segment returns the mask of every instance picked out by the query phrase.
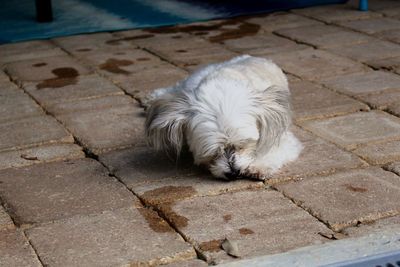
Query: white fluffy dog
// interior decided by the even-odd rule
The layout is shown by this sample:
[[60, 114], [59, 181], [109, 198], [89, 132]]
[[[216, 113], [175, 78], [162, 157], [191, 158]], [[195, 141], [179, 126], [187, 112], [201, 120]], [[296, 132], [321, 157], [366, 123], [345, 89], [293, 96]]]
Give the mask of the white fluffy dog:
[[214, 176], [231, 180], [243, 177], [261, 179], [266, 179], [283, 165], [296, 159], [301, 151], [302, 145], [290, 131], [291, 117], [288, 82], [282, 70], [270, 60], [243, 55], [222, 63], [209, 65], [195, 72], [191, 76], [172, 87], [158, 89], [148, 97], [150, 105], [148, 109], [146, 124], [146, 132], [149, 143], [157, 150], [163, 150], [170, 154], [178, 155], [186, 144], [193, 155], [195, 164], [206, 166]]

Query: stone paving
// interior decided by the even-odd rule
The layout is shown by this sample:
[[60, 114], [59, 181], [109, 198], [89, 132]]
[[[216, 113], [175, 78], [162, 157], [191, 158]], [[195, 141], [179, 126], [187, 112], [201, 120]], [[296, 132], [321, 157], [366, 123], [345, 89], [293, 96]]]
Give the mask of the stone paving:
[[[170, 27], [82, 35], [4, 45], [0, 49], [0, 266], [204, 266], [238, 260], [222, 249], [221, 245], [225, 238], [237, 242], [240, 259], [283, 252], [304, 246], [332, 242], [336, 239], [367, 235], [370, 231], [400, 224], [400, 4], [392, 0], [370, 0], [370, 12], [357, 12], [353, 0], [347, 4], [314, 7], [270, 14], [204, 22]], [[190, 154], [184, 154], [175, 162], [146, 146], [143, 129], [145, 111], [141, 106], [147, 93], [156, 88], [172, 85], [201, 65], [220, 61], [244, 53], [274, 59], [289, 76], [294, 114], [293, 131], [303, 143], [304, 149], [298, 160], [285, 166], [266, 182], [246, 180], [230, 182], [214, 179], [207, 171], [194, 166]]]

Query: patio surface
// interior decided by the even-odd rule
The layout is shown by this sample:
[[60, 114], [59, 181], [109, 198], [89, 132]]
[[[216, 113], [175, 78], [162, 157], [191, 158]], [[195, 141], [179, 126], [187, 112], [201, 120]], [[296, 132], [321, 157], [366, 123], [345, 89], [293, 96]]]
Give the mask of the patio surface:
[[[400, 1], [370, 1], [371, 12], [358, 12], [351, 4], [316, 7], [266, 15], [207, 22], [175, 27], [92, 34], [5, 45], [0, 46], [0, 242], [0, 266], [142, 266], [164, 264], [171, 266], [204, 266], [237, 260], [221, 249], [221, 242], [226, 238], [237, 241], [241, 258], [279, 253], [300, 247], [364, 235], [376, 230], [400, 225]], [[208, 173], [193, 166], [186, 155], [176, 164], [146, 146], [143, 133], [144, 111], [139, 105], [144, 96], [153, 89], [173, 84], [202, 64], [225, 60], [243, 53], [273, 59], [289, 76], [295, 120], [293, 130], [306, 147], [298, 160], [286, 166], [266, 183], [244, 180], [229, 182], [213, 179]]]

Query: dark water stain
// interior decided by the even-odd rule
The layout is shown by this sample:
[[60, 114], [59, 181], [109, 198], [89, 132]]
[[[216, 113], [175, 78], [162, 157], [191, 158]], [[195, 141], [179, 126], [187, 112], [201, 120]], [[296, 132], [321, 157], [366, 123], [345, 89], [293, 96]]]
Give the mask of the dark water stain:
[[246, 228], [240, 228], [239, 231], [240, 234], [243, 235], [247, 235], [254, 234], [254, 231], [250, 229]]
[[105, 42], [106, 44], [111, 45], [119, 45], [122, 43], [120, 42], [136, 40], [141, 39], [145, 39], [150, 38], [154, 36], [154, 34], [143, 34], [141, 35], [133, 36], [120, 38], [116, 39], [109, 40]]
[[227, 214], [223, 216], [224, 221], [227, 222], [231, 220], [232, 219], [232, 215], [231, 214]]
[[106, 71], [117, 74], [123, 74], [128, 75], [130, 72], [127, 71], [120, 68], [120, 67], [124, 66], [128, 66], [133, 64], [133, 62], [129, 60], [119, 59], [111, 58], [106, 61], [106, 62], [99, 65], [99, 68]]
[[88, 52], [93, 50], [89, 48], [82, 48], [80, 49], [76, 49], [76, 51], [81, 52]]
[[349, 190], [355, 192], [362, 192], [360, 193], [367, 192], [368, 190], [368, 189], [361, 187], [357, 187], [350, 184], [345, 184], [344, 186]]
[[223, 241], [225, 240], [221, 239], [219, 240], [213, 240], [200, 243], [199, 247], [202, 251], [215, 252], [222, 250], [221, 246]]
[[169, 226], [167, 222], [162, 219], [153, 211], [149, 210], [145, 208], [138, 208], [138, 210], [147, 222], [150, 228], [156, 232], [160, 233], [173, 232], [173, 229]]
[[173, 206], [176, 201], [191, 197], [195, 195], [196, 191], [193, 187], [189, 186], [165, 186], [160, 188], [159, 188], [145, 192], [142, 196], [145, 202], [151, 205], [158, 207], [163, 212], [164, 216], [170, 220], [175, 227], [179, 228], [183, 228], [187, 226], [189, 220], [185, 217], [178, 214], [173, 210]]
[[48, 63], [41, 62], [39, 63], [34, 64], [31, 66], [36, 67], [40, 67], [48, 65], [46, 64]]
[[138, 58], [135, 60], [140, 61], [149, 61], [150, 59], [151, 58], [143, 57], [142, 58]]
[[76, 69], [68, 67], [63, 67], [61, 68], [57, 68], [52, 70], [52, 74], [56, 75], [56, 78], [47, 79], [36, 85], [37, 90], [38, 89], [49, 88], [58, 88], [70, 85], [73, 85], [77, 83], [77, 77], [79, 76], [79, 72]]
[[[219, 31], [220, 33], [214, 36], [211, 36], [207, 39], [211, 42], [216, 43], [220, 43], [227, 40], [236, 39], [248, 36], [252, 36], [258, 33], [260, 29], [260, 25], [248, 22], [246, 22], [242, 19], [238, 18], [220, 22], [210, 25], [189, 25], [185, 26], [163, 27], [145, 30], [148, 32], [161, 34], [164, 33], [178, 33], [183, 32], [190, 33], [196, 35], [203, 35], [207, 34], [211, 31]], [[239, 26], [236, 28], [224, 28], [224, 26], [233, 26], [235, 25]]]

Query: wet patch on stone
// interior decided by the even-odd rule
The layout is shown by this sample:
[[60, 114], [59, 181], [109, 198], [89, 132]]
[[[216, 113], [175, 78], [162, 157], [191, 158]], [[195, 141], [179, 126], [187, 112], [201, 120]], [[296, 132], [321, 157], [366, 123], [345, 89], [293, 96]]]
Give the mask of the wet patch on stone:
[[347, 189], [354, 192], [361, 192], [361, 193], [369, 191], [368, 190], [368, 189], [361, 187], [357, 187], [350, 184], [346, 184], [344, 185], [346, 188]]
[[48, 65], [46, 64], [48, 63], [40, 62], [42, 63], [38, 63], [31, 65], [34, 67], [40, 67]]
[[156, 213], [145, 208], [140, 208], [136, 209], [138, 210], [147, 222], [150, 228], [154, 231], [159, 233], [172, 232], [173, 232], [173, 229], [169, 226], [167, 222], [158, 216]]
[[70, 85], [73, 85], [77, 83], [77, 77], [79, 76], [79, 72], [75, 69], [70, 67], [63, 67], [61, 68], [57, 68], [52, 70], [52, 74], [56, 75], [56, 78], [47, 79], [43, 81], [36, 85], [37, 90], [38, 89], [49, 88], [58, 88]]
[[119, 45], [122, 43], [120, 42], [136, 40], [141, 39], [145, 39], [150, 38], [154, 36], [154, 34], [143, 34], [141, 35], [140, 35], [128, 37], [121, 38], [109, 40], [105, 42], [106, 44], [111, 45]]
[[203, 242], [199, 244], [199, 249], [201, 249], [203, 251], [213, 252], [217, 252], [222, 250], [221, 247], [223, 241], [225, 241], [222, 239], [218, 239], [220, 240], [214, 240]]
[[247, 235], [254, 234], [254, 231], [250, 229], [246, 228], [240, 228], [239, 231], [240, 234], [243, 235]]
[[107, 71], [111, 73], [127, 75], [131, 73], [127, 71], [122, 69], [121, 67], [126, 66], [132, 65], [133, 63], [132, 61], [128, 60], [111, 58], [106, 61], [106, 62], [99, 65], [99, 68], [103, 70]]

